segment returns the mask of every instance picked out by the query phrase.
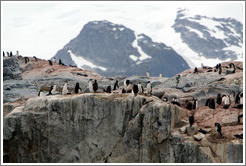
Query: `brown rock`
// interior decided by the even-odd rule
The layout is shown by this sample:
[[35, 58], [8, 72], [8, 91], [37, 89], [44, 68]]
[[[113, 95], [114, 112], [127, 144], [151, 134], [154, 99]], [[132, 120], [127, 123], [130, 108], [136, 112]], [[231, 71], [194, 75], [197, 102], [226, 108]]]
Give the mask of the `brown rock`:
[[236, 125], [238, 122], [238, 115], [236, 114], [233, 114], [225, 116], [222, 118], [222, 125], [226, 126], [227, 125]]
[[201, 133], [200, 133], [198, 134], [197, 134], [193, 136], [195, 140], [200, 141], [204, 138], [205, 138], [205, 135]]

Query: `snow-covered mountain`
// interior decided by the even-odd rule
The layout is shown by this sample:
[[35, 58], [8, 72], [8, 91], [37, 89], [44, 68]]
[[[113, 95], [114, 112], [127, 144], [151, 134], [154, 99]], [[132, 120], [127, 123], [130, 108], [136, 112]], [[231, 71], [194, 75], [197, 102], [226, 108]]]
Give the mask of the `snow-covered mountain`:
[[161, 72], [165, 77], [170, 77], [190, 67], [185, 60], [170, 47], [162, 43], [153, 42], [151, 38], [144, 34], [138, 34], [132, 30], [122, 25], [115, 24], [108, 21], [93, 21], [86, 24], [81, 31], [78, 36], [73, 39], [60, 50], [56, 53], [55, 57], [58, 61], [60, 58], [65, 65], [76, 65], [85, 69], [94, 71], [105, 76], [124, 75], [128, 76], [135, 75], [145, 75], [146, 71], [149, 71], [151, 76], [158, 76]]
[[189, 10], [185, 9], [178, 10], [174, 25], [172, 26], [177, 34], [178, 32], [182, 41], [187, 48], [183, 49], [190, 49], [195, 53], [192, 55], [184, 57], [189, 63], [191, 67], [195, 64], [197, 64], [204, 61], [206, 65], [207, 64], [214, 65], [219, 62], [224, 61], [243, 60], [243, 25], [238, 21], [234, 19], [230, 18], [223, 18], [209, 17], [198, 15], [193, 15], [189, 13]]

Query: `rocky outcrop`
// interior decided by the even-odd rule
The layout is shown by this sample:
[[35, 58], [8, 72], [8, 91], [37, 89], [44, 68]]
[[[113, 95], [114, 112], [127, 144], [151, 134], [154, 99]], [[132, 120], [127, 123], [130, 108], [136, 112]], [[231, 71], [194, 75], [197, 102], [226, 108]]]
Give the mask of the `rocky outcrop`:
[[[3, 118], [3, 128], [4, 162], [15, 162], [22, 163], [39, 162], [52, 163], [57, 162], [61, 163], [84, 162], [88, 162], [92, 163], [99, 162], [133, 162], [137, 163], [144, 162], [179, 162], [200, 162], [204, 163], [209, 162], [242, 162], [242, 156], [237, 156], [233, 154], [242, 154], [242, 142], [224, 141], [226, 153], [215, 152], [217, 148], [212, 148], [219, 143], [209, 141], [205, 138], [198, 142], [194, 140], [193, 136], [183, 135], [178, 130], [183, 119], [187, 119], [188, 115], [188, 110], [179, 107], [175, 105], [165, 103], [156, 97], [147, 97], [143, 95], [139, 95], [135, 97], [131, 94], [113, 94], [99, 93], [89, 94], [71, 95], [64, 96], [60, 95], [31, 98], [21, 107], [17, 107], [10, 113]], [[207, 143], [199, 143], [205, 140], [207, 140]]]

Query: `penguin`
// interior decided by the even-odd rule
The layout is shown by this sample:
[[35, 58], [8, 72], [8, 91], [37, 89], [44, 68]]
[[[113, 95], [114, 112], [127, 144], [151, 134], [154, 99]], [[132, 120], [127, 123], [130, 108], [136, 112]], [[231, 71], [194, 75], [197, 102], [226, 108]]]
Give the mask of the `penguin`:
[[152, 87], [150, 81], [147, 82], [146, 91], [148, 95], [151, 95], [152, 91]]
[[216, 122], [215, 125], [215, 130], [221, 135], [222, 135], [221, 130], [221, 125], [220, 124]]
[[136, 97], [139, 90], [137, 85], [135, 84], [133, 84], [133, 87], [132, 90], [133, 88], [132, 92], [133, 92], [135, 97]]
[[96, 79], [93, 84], [93, 90], [95, 93], [98, 89], [98, 84]]
[[243, 118], [243, 114], [239, 114], [241, 115], [238, 115], [238, 123], [240, 123], [240, 119]]
[[114, 82], [114, 86], [113, 90], [115, 90], [119, 89], [118, 80], [116, 80], [115, 84]]
[[189, 117], [189, 121], [190, 127], [194, 124], [194, 116], [191, 114]]
[[53, 64], [51, 60], [48, 60], [50, 66], [51, 65], [52, 67]]
[[77, 82], [75, 86], [75, 93], [77, 94], [81, 92], [83, 90], [79, 87], [79, 83]]
[[25, 63], [29, 62], [29, 58], [28, 57], [24, 57]]
[[56, 62], [56, 60], [54, 56], [52, 59], [53, 64], [57, 63]]
[[193, 103], [193, 108], [191, 109], [196, 110], [198, 107], [198, 102], [196, 98]]
[[168, 102], [168, 98], [166, 97], [165, 96], [162, 100], [162, 101], [167, 102]]
[[243, 133], [239, 134], [235, 134], [234, 136], [237, 138], [243, 139]]
[[5, 52], [3, 50], [3, 57], [5, 57]]
[[231, 65], [230, 69], [232, 67], [232, 69], [231, 69], [226, 70], [226, 74], [225, 72], [226, 75], [235, 73], [235, 65], [233, 65], [235, 64]]
[[12, 50], [10, 53], [10, 57], [14, 56], [13, 55]]
[[177, 86], [178, 85], [180, 80], [179, 80], [181, 76], [180, 74], [176, 76], [176, 88]]
[[240, 103], [238, 104], [243, 104], [243, 93], [242, 91], [239, 95], [240, 100], [239, 101]]
[[7, 52], [7, 57], [9, 57], [9, 52]]
[[235, 68], [235, 67], [234, 63], [230, 63], [229, 66], [229, 68]]
[[198, 71], [197, 67], [195, 67], [193, 73], [198, 73]]
[[186, 109], [191, 110], [192, 110], [193, 106], [192, 103], [187, 101], [186, 104]]
[[51, 87], [49, 91], [48, 95], [52, 95], [53, 85], [51, 85]]
[[33, 56], [33, 57], [35, 60], [36, 62], [37, 60], [36, 56]]
[[231, 105], [233, 103], [234, 103], [235, 96], [234, 92], [231, 92], [230, 96], [229, 97]]
[[138, 93], [142, 94], [144, 92], [143, 85], [142, 87], [141, 82], [139, 82], [137, 86], [138, 86]]
[[124, 80], [124, 88], [126, 89], [130, 82], [129, 80]]
[[225, 95], [224, 98], [224, 104], [223, 108], [226, 109], [228, 109], [230, 105], [230, 100], [229, 96]]
[[222, 71], [222, 68], [220, 67], [219, 66], [218, 73], [219, 74], [221, 75]]
[[122, 93], [126, 93], [126, 91], [123, 87], [122, 92]]
[[217, 96], [216, 104], [217, 103], [219, 105], [221, 105], [222, 101], [222, 98], [220, 92]]
[[240, 104], [240, 93], [242, 92], [240, 92], [236, 95], [235, 100], [235, 104]]
[[220, 68], [219, 67], [218, 63], [217, 65], [216, 63], [216, 69]]
[[106, 89], [106, 93], [111, 93], [111, 86], [108, 86]]
[[59, 65], [62, 65], [61, 59], [59, 59]]
[[16, 54], [17, 59], [19, 57], [19, 53], [17, 49]]
[[62, 90], [62, 95], [67, 95], [68, 91], [67, 86], [67, 82], [66, 82], [63, 87]]
[[211, 69], [206, 72], [212, 72], [214, 70]]
[[56, 85], [54, 85], [51, 90], [51, 94], [53, 95], [56, 94], [57, 90], [56, 92]]
[[211, 98], [209, 102], [209, 108], [214, 109], [215, 109], [215, 100]]
[[44, 95], [43, 91], [41, 89], [38, 94], [39, 97], [43, 97]]
[[207, 131], [203, 130], [204, 129], [199, 128], [198, 132], [200, 132], [204, 134], [207, 134]]
[[133, 85], [129, 80], [129, 83], [126, 89], [126, 93], [131, 93], [132, 91]]
[[93, 86], [92, 79], [90, 79], [88, 83], [89, 91], [92, 92], [93, 92]]
[[177, 105], [180, 107], [181, 106], [177, 99], [175, 98], [173, 98], [171, 102], [172, 104]]

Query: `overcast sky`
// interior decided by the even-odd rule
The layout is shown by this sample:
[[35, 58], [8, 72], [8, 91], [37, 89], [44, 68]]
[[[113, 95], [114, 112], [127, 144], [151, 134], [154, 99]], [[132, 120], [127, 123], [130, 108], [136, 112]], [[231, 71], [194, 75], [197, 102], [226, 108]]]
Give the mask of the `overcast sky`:
[[45, 59], [50, 59], [59, 50], [73, 38], [77, 36], [85, 24], [90, 21], [99, 20], [107, 20], [114, 23], [123, 25], [139, 33], [144, 33], [152, 38], [156, 42], [162, 42], [175, 49], [175, 43], [176, 39], [171, 35], [170, 30], [176, 15], [178, 8], [187, 8], [191, 13], [203, 15], [211, 17], [232, 17], [244, 23], [244, 2], [235, 1], [227, 2], [213, 2], [175, 1], [171, 2], [163, 1], [141, 1], [128, 2], [118, 1], [108, 1], [110, 2], [102, 1], [95, 2], [83, 1], [76, 1], [72, 2], [64, 1], [57, 2], [57, 1], [50, 2], [46, 1], [42, 2], [33, 1], [21, 2], [1, 2], [1, 51], [11, 51], [15, 54], [16, 50], [19, 50], [20, 54], [24, 56], [34, 56]]

